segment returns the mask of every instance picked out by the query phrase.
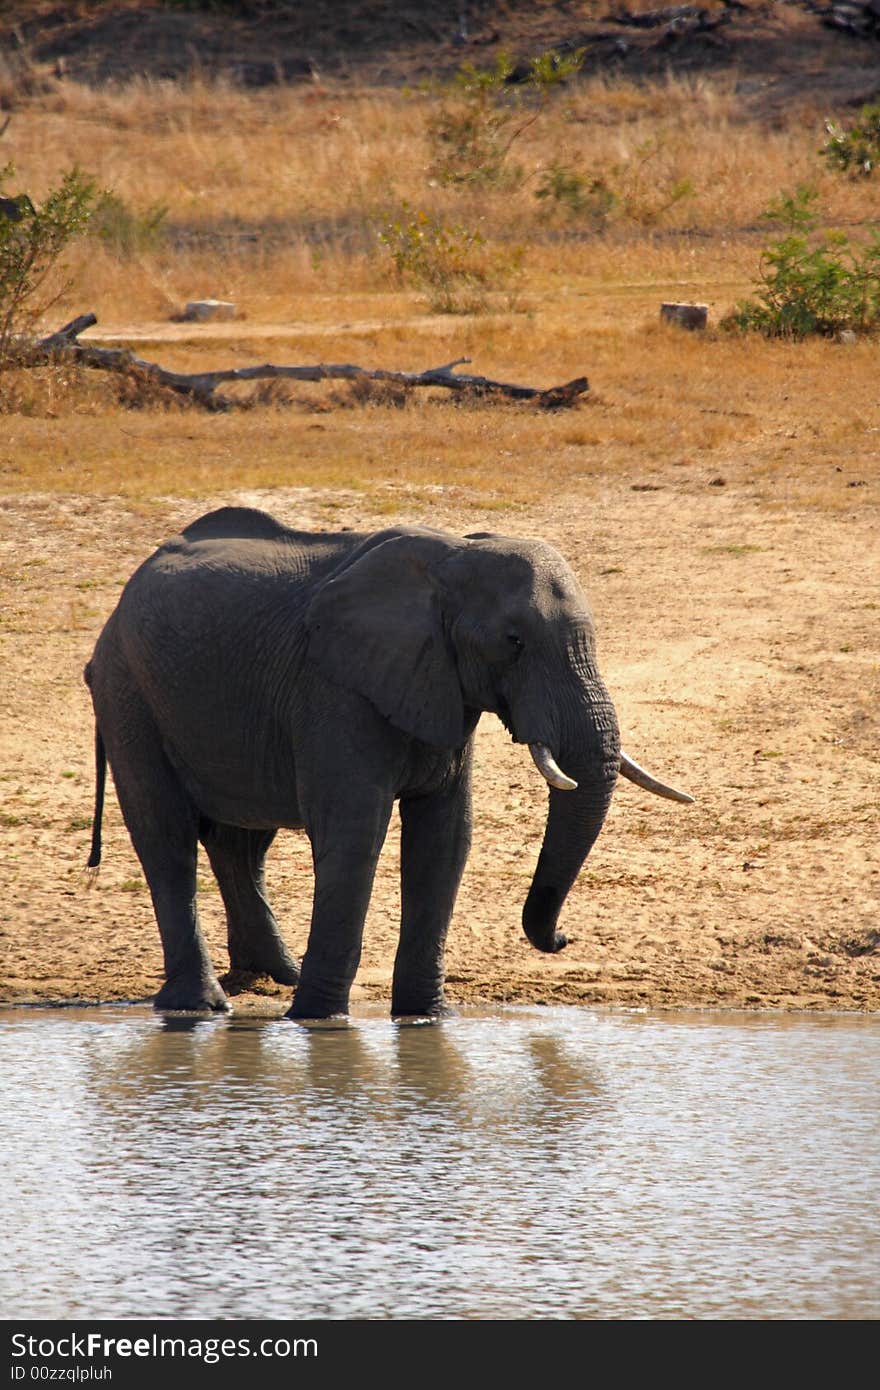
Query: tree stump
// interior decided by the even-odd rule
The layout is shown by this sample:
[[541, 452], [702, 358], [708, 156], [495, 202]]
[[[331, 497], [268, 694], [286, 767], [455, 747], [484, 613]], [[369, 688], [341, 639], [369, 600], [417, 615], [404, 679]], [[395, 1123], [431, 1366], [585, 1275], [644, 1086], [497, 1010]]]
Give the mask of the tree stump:
[[230, 302], [211, 299], [189, 301], [182, 317], [186, 321], [206, 321], [212, 319], [233, 319], [236, 314], [236, 305]]
[[666, 302], [661, 305], [660, 315], [661, 320], [672, 323], [691, 330], [705, 328], [707, 322], [708, 306], [701, 304]]

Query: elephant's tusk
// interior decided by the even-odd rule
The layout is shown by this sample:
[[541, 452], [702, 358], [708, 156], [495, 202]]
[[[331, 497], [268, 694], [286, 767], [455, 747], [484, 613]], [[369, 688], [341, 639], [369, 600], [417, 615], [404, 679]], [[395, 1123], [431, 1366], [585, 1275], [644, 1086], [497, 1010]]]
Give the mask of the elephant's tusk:
[[644, 789], [662, 797], [683, 803], [693, 803], [694, 798], [688, 794], [677, 790], [657, 780], [631, 759], [621, 749], [620, 758], [620, 774]]
[[540, 772], [551, 786], [561, 790], [573, 790], [577, 788], [577, 782], [568, 777], [559, 767], [546, 745], [539, 743], [529, 743], [529, 749], [532, 757]]

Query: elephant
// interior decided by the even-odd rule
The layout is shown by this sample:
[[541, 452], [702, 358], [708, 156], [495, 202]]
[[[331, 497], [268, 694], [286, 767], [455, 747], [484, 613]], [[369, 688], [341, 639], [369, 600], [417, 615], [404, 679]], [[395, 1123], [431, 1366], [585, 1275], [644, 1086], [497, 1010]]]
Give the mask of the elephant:
[[[693, 798], [654, 779], [621, 751], [615, 709], [597, 668], [593, 620], [577, 578], [550, 544], [481, 532], [462, 537], [421, 526], [396, 526], [372, 533], [295, 531], [252, 507], [226, 507], [207, 513], [163, 544], [131, 575], [84, 671], [95, 715], [96, 792], [89, 869], [98, 872], [107, 762], [126, 826], [149, 887], [163, 949], [165, 978], [153, 1004], [167, 1011], [220, 1011], [230, 1007], [199, 930], [195, 865], [201, 841], [223, 897], [231, 972], [261, 973], [295, 989], [289, 1019], [326, 1019], [347, 1014], [377, 862], [396, 801], [401, 821], [401, 923], [392, 977], [391, 1014], [396, 1017], [444, 1015], [444, 942], [471, 842], [471, 775], [475, 729], [483, 711], [497, 714], [516, 743], [526, 744], [550, 788], [544, 840], [521, 916], [526, 937], [541, 952], [559, 952], [568, 942], [556, 926], [564, 901], [602, 827], [619, 773], [658, 795], [686, 803]], [[265, 853], [279, 828], [305, 829], [315, 870], [311, 925], [301, 966], [288, 951], [265, 893]]]

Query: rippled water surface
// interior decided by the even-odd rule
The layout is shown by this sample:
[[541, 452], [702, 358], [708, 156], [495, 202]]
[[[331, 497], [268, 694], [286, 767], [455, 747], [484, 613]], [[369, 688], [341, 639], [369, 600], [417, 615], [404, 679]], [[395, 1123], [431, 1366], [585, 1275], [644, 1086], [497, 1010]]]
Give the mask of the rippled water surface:
[[5, 1318], [616, 1318], [865, 1319], [880, 1315], [880, 1132], [880, 1021], [872, 1017], [614, 1014], [571, 1008], [514, 1008], [466, 1015], [438, 1026], [398, 1026], [379, 1013], [357, 1015], [349, 1027], [301, 1027], [288, 1021], [163, 1019], [139, 1008], [0, 1010], [0, 1180], [6, 1217], [0, 1240], [0, 1307]]

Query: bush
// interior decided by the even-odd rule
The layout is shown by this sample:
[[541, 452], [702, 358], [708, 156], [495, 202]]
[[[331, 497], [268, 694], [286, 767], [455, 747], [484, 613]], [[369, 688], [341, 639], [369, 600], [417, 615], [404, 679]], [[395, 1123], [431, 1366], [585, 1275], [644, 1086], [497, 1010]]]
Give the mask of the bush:
[[863, 106], [856, 123], [848, 130], [826, 121], [826, 128], [829, 138], [819, 152], [834, 167], [852, 176], [870, 176], [880, 161], [880, 103]]
[[469, 62], [462, 66], [445, 101], [426, 129], [435, 150], [433, 174], [443, 184], [489, 184], [515, 186], [524, 176], [521, 168], [507, 163], [512, 146], [540, 117], [553, 90], [582, 66], [583, 50], [567, 56], [547, 51], [521, 68], [504, 52], [497, 55], [493, 67], [482, 69]]
[[456, 313], [478, 312], [486, 307], [487, 292], [493, 288], [507, 288], [520, 272], [521, 253], [515, 249], [507, 259], [490, 247], [481, 233], [459, 224], [444, 224], [422, 211], [414, 212], [404, 204], [404, 217], [398, 221], [389, 222], [378, 238], [389, 252], [399, 277], [405, 282], [427, 291], [429, 307], [435, 312]]
[[85, 229], [96, 198], [96, 186], [75, 167], [64, 176], [59, 185], [50, 191], [40, 209], [36, 208], [27, 193], [9, 197], [2, 191], [14, 174], [14, 167], [9, 164], [0, 169], [0, 270], [0, 366], [7, 365], [17, 357], [18, 340], [32, 328], [35, 322], [69, 287], [69, 281], [49, 289], [50, 279], [68, 242]]
[[542, 175], [535, 191], [536, 198], [550, 202], [578, 217], [582, 217], [598, 229], [605, 227], [612, 213], [619, 202], [619, 196], [609, 185], [604, 177], [585, 175], [560, 163], [554, 163]]
[[631, 157], [587, 173], [555, 162], [542, 175], [535, 192], [535, 197], [551, 202], [571, 215], [585, 218], [597, 229], [603, 229], [612, 218], [625, 218], [645, 226], [658, 225], [669, 210], [693, 194], [693, 185], [689, 179], [666, 177], [653, 166], [664, 151], [661, 140], [648, 140], [635, 148]]
[[166, 234], [165, 222], [168, 215], [167, 206], [153, 205], [142, 213], [135, 213], [120, 196], [107, 189], [99, 195], [90, 219], [89, 233], [98, 237], [121, 259], [126, 259], [155, 249], [160, 246]]
[[766, 336], [800, 339], [813, 334], [832, 336], [845, 329], [872, 332], [880, 325], [880, 231], [874, 229], [866, 245], [853, 245], [844, 233], [829, 231], [820, 234], [815, 190], [801, 185], [792, 196], [783, 194], [762, 213], [762, 220], [783, 224], [784, 235], [763, 249], [757, 298], [739, 303], [721, 322], [721, 328], [738, 331], [758, 331]]

